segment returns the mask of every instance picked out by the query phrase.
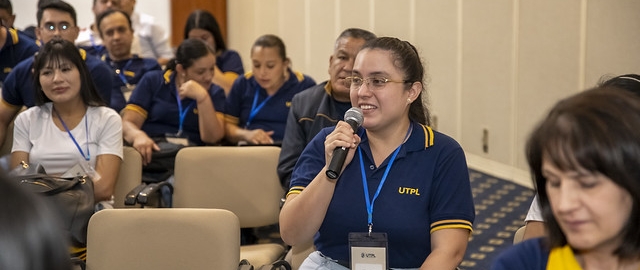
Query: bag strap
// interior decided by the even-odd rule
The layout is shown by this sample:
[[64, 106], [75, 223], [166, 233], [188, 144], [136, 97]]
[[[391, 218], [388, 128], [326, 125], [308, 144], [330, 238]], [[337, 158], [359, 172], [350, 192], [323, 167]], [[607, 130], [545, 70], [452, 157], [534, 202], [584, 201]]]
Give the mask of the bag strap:
[[[58, 178], [60, 183], [51, 189], [41, 192], [42, 194], [47, 195], [54, 195], [66, 190], [68, 190], [78, 184], [84, 184], [86, 181], [86, 177], [82, 176], [78, 176], [71, 179]], [[28, 181], [30, 180], [35, 182], [39, 179], [46, 179], [46, 178], [55, 180], [57, 178], [46, 175], [33, 175], [28, 177], [22, 178], [24, 179], [20, 181]]]
[[68, 180], [60, 181], [64, 183], [50, 190], [43, 192], [43, 194], [50, 195], [58, 194], [59, 193], [70, 189], [76, 185], [79, 184], [84, 184], [86, 181], [85, 177], [75, 177], [75, 178]]

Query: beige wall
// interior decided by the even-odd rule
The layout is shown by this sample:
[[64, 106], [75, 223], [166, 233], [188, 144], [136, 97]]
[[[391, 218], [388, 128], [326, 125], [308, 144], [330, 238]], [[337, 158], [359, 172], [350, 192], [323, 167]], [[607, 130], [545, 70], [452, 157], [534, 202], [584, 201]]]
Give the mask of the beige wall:
[[[229, 46], [241, 54], [247, 71], [251, 68], [249, 54], [250, 46], [258, 36], [269, 33], [279, 35], [285, 42], [294, 68], [310, 75], [319, 82], [327, 79], [328, 58], [332, 51], [335, 38], [344, 28], [361, 27], [382, 35], [395, 36], [415, 43], [428, 66], [430, 107], [437, 120], [437, 128], [458, 140], [465, 149], [471, 166], [507, 176], [515, 174], [526, 175], [526, 163], [523, 152], [526, 137], [535, 124], [558, 99], [595, 84], [603, 74], [640, 73], [640, 15], [640, 1], [633, 0], [321, 0], [228, 0]], [[137, 9], [154, 15], [161, 24], [169, 24], [169, 0], [138, 0]], [[12, 1], [18, 17], [18, 28], [35, 22], [35, 0]], [[90, 11], [91, 1], [69, 0], [79, 12], [79, 25], [88, 25], [92, 18]], [[489, 130], [489, 153], [482, 153], [482, 129]]]
[[[249, 54], [251, 43], [260, 35], [268, 33], [279, 35], [284, 40], [295, 69], [305, 72], [318, 81], [327, 80], [328, 57], [331, 53], [336, 36], [347, 27], [361, 27], [372, 31], [380, 36], [389, 35], [410, 41], [418, 47], [428, 67], [431, 110], [437, 118], [437, 128], [460, 142], [476, 166], [499, 166], [498, 170], [527, 171], [523, 150], [528, 133], [549, 108], [559, 99], [596, 83], [603, 74], [640, 73], [640, 33], [637, 29], [640, 21], [640, 0], [566, 0], [486, 0], [480, 1], [460, 0], [233, 0], [229, 2], [229, 45], [240, 52], [247, 70], [251, 69]], [[489, 153], [482, 152], [482, 129], [489, 131]]]

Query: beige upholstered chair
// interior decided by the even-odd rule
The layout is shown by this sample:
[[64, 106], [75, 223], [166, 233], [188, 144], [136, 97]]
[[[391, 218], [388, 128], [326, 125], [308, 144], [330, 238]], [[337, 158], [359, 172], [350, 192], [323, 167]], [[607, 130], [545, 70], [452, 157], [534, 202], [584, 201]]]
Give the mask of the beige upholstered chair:
[[132, 189], [141, 184], [142, 172], [142, 158], [139, 152], [132, 147], [125, 146], [123, 150], [123, 159], [121, 165], [114, 192], [114, 208], [124, 208], [125, 197]]
[[[175, 165], [175, 177], [173, 201], [173, 207], [202, 208], [216, 208], [230, 210], [238, 216], [241, 228], [249, 228], [277, 224], [279, 219], [280, 200], [284, 194], [276, 171], [280, 148], [273, 146], [228, 147], [213, 146], [209, 147], [190, 147], [182, 149], [177, 155]], [[284, 246], [272, 243], [241, 246], [241, 259], [247, 259], [253, 266], [258, 266], [273, 262], [281, 257], [284, 252]]]
[[522, 241], [523, 239], [526, 228], [526, 224], [525, 226], [521, 226], [515, 233], [514, 235], [513, 244], [516, 244]]
[[218, 209], [176, 209], [168, 208], [148, 209], [133, 208], [129, 209], [109, 209], [100, 211], [93, 215], [88, 225], [87, 270], [140, 269], [166, 270], [183, 269], [220, 269], [237, 270], [239, 261], [240, 232], [238, 218], [230, 211]]

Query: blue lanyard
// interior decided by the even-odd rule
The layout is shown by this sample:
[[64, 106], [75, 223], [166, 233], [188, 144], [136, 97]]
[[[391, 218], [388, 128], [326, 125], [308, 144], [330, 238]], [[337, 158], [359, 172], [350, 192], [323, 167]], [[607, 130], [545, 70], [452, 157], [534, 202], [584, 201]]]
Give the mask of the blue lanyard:
[[[132, 62], [133, 58], [130, 58], [126, 63], [121, 69], [116, 69], [116, 73], [117, 73], [120, 79], [124, 84], [125, 86], [129, 86], [129, 84], [126, 78], [125, 74], [125, 70], [128, 69]], [[114, 65], [115, 67], [115, 62]]]
[[[367, 210], [367, 222], [369, 229], [369, 233], [371, 233], [373, 224], [372, 220], [372, 216], [375, 202], [378, 197], [380, 193], [381, 189], [386, 181], [387, 177], [392, 166], [402, 146], [402, 144], [396, 148], [396, 149], [393, 153], [381, 180], [375, 193], [372, 200], [370, 198], [369, 191], [367, 183], [367, 179], [365, 171], [364, 163], [362, 155], [361, 147], [358, 145], [358, 153], [360, 161], [360, 166], [363, 185], [365, 201]], [[409, 128], [405, 137], [405, 142], [410, 134], [412, 129], [411, 123]]]
[[257, 103], [259, 96], [260, 87], [259, 86], [255, 88], [255, 93], [249, 117], [246, 123], [245, 128], [248, 128], [251, 122], [255, 117], [258, 113], [270, 99], [273, 96], [269, 96], [258, 105], [257, 104]]
[[183, 127], [184, 121], [188, 112], [193, 106], [195, 102], [194, 100], [191, 101], [187, 107], [183, 110], [182, 103], [179, 96], [178, 91], [176, 88], [176, 97], [179, 113], [179, 126], [178, 131], [176, 135], [181, 136], [183, 131]]
[[89, 132], [88, 125], [87, 114], [85, 111], [85, 117], [86, 145], [87, 155], [85, 155], [83, 151], [65, 123], [55, 109], [53, 109], [53, 111], [56, 115], [65, 129], [72, 140], [76, 146], [80, 153], [86, 161], [90, 161], [90, 157], [89, 142]]

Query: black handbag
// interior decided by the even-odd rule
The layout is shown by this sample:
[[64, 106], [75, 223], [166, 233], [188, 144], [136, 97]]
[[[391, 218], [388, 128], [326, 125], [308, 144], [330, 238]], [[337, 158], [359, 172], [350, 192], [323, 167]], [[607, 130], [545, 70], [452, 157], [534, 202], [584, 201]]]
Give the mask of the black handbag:
[[152, 151], [151, 162], [143, 167], [144, 171], [154, 173], [162, 173], [171, 171], [172, 172], [174, 168], [175, 158], [179, 150], [185, 147], [184, 145], [176, 144], [167, 141], [163, 136], [159, 138], [153, 138], [154, 142], [159, 146], [160, 151]]
[[18, 181], [21, 187], [44, 197], [46, 202], [53, 206], [56, 210], [62, 227], [63, 232], [70, 240], [73, 246], [86, 246], [87, 228], [89, 220], [94, 212], [94, 192], [93, 181], [87, 176], [77, 176], [71, 179], [52, 176], [46, 174], [39, 165], [30, 166], [24, 163], [23, 165], [13, 170], [9, 175]]

